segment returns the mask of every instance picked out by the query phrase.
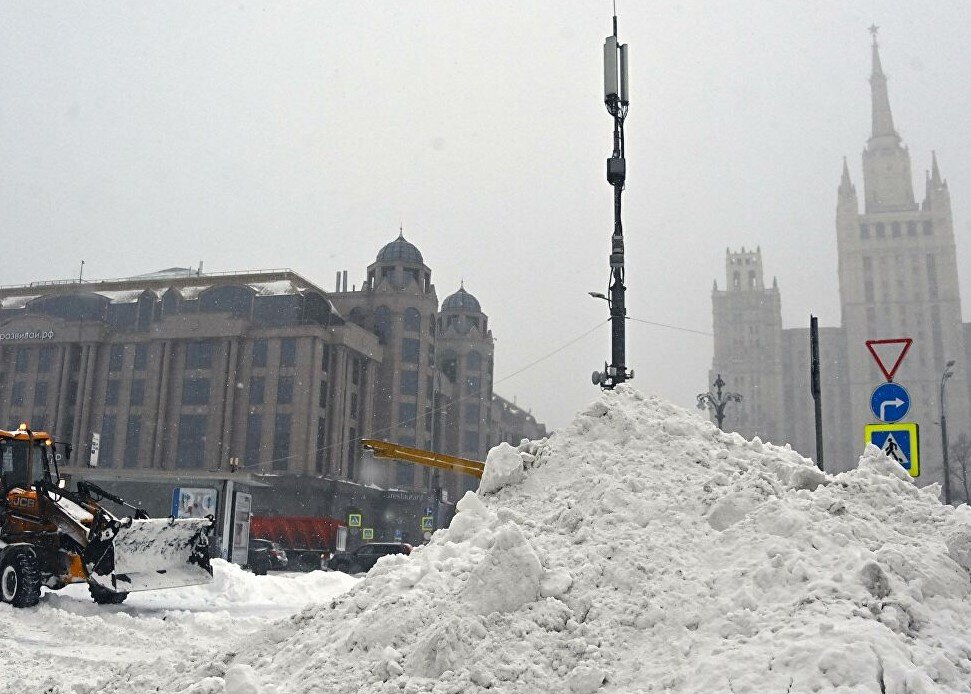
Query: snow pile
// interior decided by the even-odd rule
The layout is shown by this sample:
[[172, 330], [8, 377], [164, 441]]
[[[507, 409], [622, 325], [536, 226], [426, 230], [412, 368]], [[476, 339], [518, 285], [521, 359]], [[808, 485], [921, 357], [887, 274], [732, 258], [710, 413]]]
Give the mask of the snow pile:
[[499, 446], [490, 456], [482, 485], [492, 493], [463, 497], [452, 525], [410, 556], [384, 557], [361, 583], [328, 604], [311, 607], [201, 667], [159, 663], [154, 671], [127, 669], [108, 679], [97, 692], [161, 691], [188, 694], [275, 694], [308, 692], [569, 692], [574, 694], [663, 692], [971, 692], [971, 510], [943, 508], [934, 489], [919, 489], [874, 447], [867, 450], [857, 470], [827, 477], [794, 451], [723, 433], [693, 414], [625, 387], [604, 394], [566, 429], [549, 440], [520, 446], [517, 466], [510, 466], [511, 449]]

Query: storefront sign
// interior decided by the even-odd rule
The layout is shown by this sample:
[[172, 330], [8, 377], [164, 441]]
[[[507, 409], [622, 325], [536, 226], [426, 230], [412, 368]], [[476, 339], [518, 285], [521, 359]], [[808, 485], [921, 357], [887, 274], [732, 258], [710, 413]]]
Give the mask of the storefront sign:
[[54, 337], [54, 330], [48, 330], [40, 331], [28, 330], [20, 332], [0, 332], [0, 341], [44, 340], [52, 340]]

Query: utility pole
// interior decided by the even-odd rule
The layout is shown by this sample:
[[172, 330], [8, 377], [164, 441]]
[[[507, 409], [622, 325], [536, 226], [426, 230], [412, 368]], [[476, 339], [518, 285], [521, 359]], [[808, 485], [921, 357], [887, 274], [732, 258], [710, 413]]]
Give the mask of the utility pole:
[[723, 393], [723, 388], [726, 384], [719, 373], [714, 384], [717, 393], [713, 395], [710, 391], [697, 396], [697, 406], [699, 410], [709, 409], [715, 416], [718, 428], [721, 429], [725, 415], [725, 408], [731, 402], [739, 403], [743, 399], [741, 394], [730, 392]]
[[953, 373], [952, 369], [955, 363], [953, 359], [946, 363], [942, 376], [940, 388], [940, 401], [943, 463], [944, 487], [944, 501], [946, 505], [950, 505], [951, 500], [948, 441], [947, 428], [945, 410], [945, 385], [948, 379], [952, 377]]
[[824, 456], [821, 389], [820, 380], [820, 363], [818, 321], [817, 317], [810, 315], [810, 339], [811, 361], [810, 367], [811, 393], [814, 401], [817, 467], [822, 471], [824, 467]]
[[592, 294], [598, 298], [607, 298], [611, 324], [611, 364], [605, 364], [603, 372], [593, 372], [593, 383], [605, 389], [612, 389], [618, 384], [633, 378], [633, 371], [627, 372], [625, 348], [625, 327], [626, 315], [624, 273], [624, 246], [621, 216], [622, 194], [625, 185], [626, 169], [624, 134], [624, 123], [628, 110], [628, 45], [618, 45], [617, 16], [613, 15], [613, 35], [607, 37], [604, 46], [604, 102], [614, 122], [612, 155], [607, 160], [607, 179], [614, 192], [614, 229], [611, 239], [611, 252], [609, 258], [610, 275], [608, 295]]

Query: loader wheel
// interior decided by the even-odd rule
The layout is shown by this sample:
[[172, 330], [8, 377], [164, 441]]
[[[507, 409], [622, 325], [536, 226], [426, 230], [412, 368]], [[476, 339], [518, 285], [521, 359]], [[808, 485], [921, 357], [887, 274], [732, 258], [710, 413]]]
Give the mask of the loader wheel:
[[89, 583], [89, 591], [94, 601], [98, 604], [122, 604], [128, 596], [128, 592], [116, 592], [108, 590], [95, 583]]
[[19, 551], [6, 559], [0, 569], [0, 598], [18, 608], [35, 606], [39, 601], [41, 584], [37, 558], [29, 551]]

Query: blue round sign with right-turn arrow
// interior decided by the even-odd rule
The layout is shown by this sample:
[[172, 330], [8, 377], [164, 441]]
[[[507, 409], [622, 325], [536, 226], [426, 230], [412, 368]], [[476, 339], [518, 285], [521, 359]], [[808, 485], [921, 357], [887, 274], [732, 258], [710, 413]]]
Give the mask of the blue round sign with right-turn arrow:
[[879, 385], [873, 392], [870, 404], [874, 416], [885, 423], [895, 423], [904, 418], [909, 410], [911, 401], [908, 393], [904, 387], [894, 382], [890, 382]]

